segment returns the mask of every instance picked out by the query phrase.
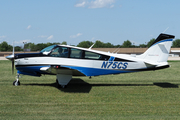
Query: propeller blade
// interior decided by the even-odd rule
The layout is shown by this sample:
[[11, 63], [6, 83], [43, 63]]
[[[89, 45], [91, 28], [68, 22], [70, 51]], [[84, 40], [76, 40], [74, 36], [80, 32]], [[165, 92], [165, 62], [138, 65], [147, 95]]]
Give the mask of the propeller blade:
[[12, 63], [12, 74], [14, 74], [14, 56], [15, 58], [14, 53], [14, 40], [13, 43], [13, 49], [12, 56], [13, 54]]
[[14, 56], [15, 58], [14, 50], [15, 52], [14, 47], [14, 41], [13, 43], [13, 50], [12, 55], [6, 56], [6, 58], [12, 61], [12, 74], [14, 74]]
[[14, 59], [12, 59], [12, 74], [14, 74]]

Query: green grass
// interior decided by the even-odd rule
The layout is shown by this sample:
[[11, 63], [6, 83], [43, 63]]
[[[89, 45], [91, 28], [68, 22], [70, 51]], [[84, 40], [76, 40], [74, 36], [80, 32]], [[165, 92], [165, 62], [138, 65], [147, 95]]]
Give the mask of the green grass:
[[87, 77], [74, 77], [66, 89], [60, 89], [56, 88], [55, 80], [57, 76], [45, 76], [39, 77], [23, 76], [20, 78], [21, 86], [13, 86], [12, 84], [15, 79], [15, 75], [11, 74], [11, 61], [0, 61], [0, 108], [0, 119], [27, 119], [25, 120], [34, 119], [83, 119], [110, 119], [114, 120], [119, 119], [123, 120], [124, 119], [143, 119], [153, 120], [155, 119], [159, 120], [180, 119], [180, 90], [179, 86], [180, 82], [180, 61], [171, 61], [168, 63], [172, 66], [166, 69], [155, 71], [151, 71], [135, 73], [115, 75], [109, 75], [89, 78]]

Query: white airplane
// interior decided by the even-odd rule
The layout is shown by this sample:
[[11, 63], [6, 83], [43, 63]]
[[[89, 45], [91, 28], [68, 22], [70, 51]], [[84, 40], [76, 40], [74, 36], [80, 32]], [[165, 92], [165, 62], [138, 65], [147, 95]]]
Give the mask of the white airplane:
[[57, 77], [56, 81], [59, 87], [65, 88], [72, 78], [72, 76], [90, 76], [88, 77], [95, 76], [113, 74], [129, 73], [134, 72], [153, 70], [168, 68], [169, 66], [167, 61], [172, 43], [175, 36], [161, 33], [154, 42], [149, 49], [142, 54], [135, 57], [130, 55], [124, 54], [117, 54], [106, 52], [99, 51], [95, 50], [91, 50], [92, 46], [88, 49], [77, 47], [66, 45], [53, 45], [48, 47], [44, 49], [38, 53], [27, 53], [11, 55], [5, 58], [12, 60], [15, 64], [17, 71], [17, 79], [12, 84], [16, 86], [20, 85], [19, 78], [19, 74], [35, 76], [40, 76], [44, 74], [56, 75]]

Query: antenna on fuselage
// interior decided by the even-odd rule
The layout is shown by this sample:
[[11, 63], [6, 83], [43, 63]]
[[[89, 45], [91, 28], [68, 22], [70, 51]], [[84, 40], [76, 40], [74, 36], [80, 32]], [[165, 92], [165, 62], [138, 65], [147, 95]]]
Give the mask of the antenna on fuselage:
[[94, 46], [96, 42], [94, 44], [89, 47], [90, 50], [93, 46]]
[[168, 26], [164, 31], [163, 33], [165, 33], [169, 28]]
[[115, 53], [117, 54], [120, 50], [120, 49]]
[[[120, 48], [120, 46], [117, 48], [112, 53], [115, 53], [115, 52], [117, 53], [118, 52], [119, 52], [120, 49], [119, 49]], [[119, 50], [118, 49], [119, 49]], [[118, 50], [118, 51], [117, 51]], [[117, 52], [116, 52], [117, 51]]]

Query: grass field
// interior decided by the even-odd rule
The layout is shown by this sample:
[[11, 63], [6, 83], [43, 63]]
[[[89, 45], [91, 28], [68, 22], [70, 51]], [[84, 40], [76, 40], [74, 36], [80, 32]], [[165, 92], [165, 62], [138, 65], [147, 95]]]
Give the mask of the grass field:
[[57, 76], [45, 76], [39, 77], [23, 76], [20, 78], [21, 86], [13, 86], [12, 84], [15, 79], [16, 74], [12, 75], [11, 72], [11, 61], [0, 61], [0, 120], [9, 119], [16, 119], [20, 120], [25, 119], [27, 120], [32, 119], [65, 119], [69, 120], [74, 119], [104, 119], [102, 120], [109, 119], [115, 120], [122, 119], [120, 120], [127, 119], [125, 120], [138, 119], [159, 120], [180, 119], [180, 87], [179, 89], [180, 81], [180, 61], [170, 61], [171, 68], [155, 71], [141, 72], [137, 73], [114, 75], [109, 75], [89, 78], [87, 77], [74, 77], [66, 89], [60, 89], [56, 88], [55, 80]]

